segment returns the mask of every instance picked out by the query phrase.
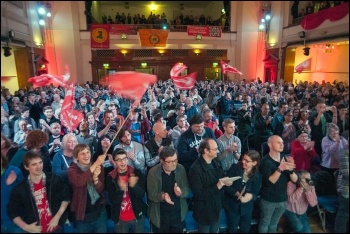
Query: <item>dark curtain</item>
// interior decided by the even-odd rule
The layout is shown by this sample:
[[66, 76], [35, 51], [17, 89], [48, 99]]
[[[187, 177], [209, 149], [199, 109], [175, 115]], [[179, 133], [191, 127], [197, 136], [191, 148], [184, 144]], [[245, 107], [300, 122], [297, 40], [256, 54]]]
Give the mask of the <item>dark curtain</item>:
[[226, 15], [225, 27], [228, 26], [230, 26], [230, 1], [223, 1], [224, 8]]
[[87, 26], [89, 30], [91, 23], [92, 25], [92, 15], [91, 13], [92, 1], [85, 1], [85, 11]]

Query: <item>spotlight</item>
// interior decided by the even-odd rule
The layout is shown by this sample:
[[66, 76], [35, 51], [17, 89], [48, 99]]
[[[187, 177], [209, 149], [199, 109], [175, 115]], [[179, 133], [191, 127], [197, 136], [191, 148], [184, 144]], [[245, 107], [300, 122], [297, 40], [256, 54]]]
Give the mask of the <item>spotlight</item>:
[[39, 25], [44, 26], [45, 26], [45, 20], [44, 19], [40, 19], [39, 21]]
[[1, 48], [5, 49], [4, 50], [4, 56], [7, 57], [11, 56], [12, 55], [11, 50], [13, 49], [7, 46], [5, 46]]
[[305, 56], [309, 56], [310, 51], [310, 47], [307, 47], [303, 48], [304, 53], [303, 51], [303, 53]]
[[49, 11], [46, 16], [49, 17], [51, 17], [51, 13]]
[[46, 12], [45, 8], [41, 6], [41, 7], [38, 8], [38, 13], [42, 15], [45, 15], [46, 13]]

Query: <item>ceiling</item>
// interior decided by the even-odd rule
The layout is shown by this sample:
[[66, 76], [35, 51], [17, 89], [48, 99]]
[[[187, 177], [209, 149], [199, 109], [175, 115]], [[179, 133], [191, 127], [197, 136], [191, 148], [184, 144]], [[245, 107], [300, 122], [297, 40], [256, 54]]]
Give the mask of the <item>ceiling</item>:
[[106, 6], [125, 6], [126, 3], [128, 3], [129, 7], [142, 6], [147, 6], [153, 3], [160, 6], [161, 7], [179, 7], [182, 3], [184, 7], [188, 6], [186, 7], [197, 8], [204, 8], [208, 6], [208, 5], [212, 3], [212, 1], [201, 1], [199, 4], [198, 1], [98, 1], [101, 5]]

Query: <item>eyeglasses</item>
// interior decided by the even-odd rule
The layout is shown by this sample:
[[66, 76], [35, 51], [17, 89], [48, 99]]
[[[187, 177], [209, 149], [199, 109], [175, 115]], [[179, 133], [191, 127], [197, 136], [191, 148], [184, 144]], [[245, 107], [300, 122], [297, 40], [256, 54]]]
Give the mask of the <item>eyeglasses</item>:
[[176, 159], [172, 161], [168, 161], [164, 160], [165, 163], [170, 164], [174, 164], [178, 162], [178, 159]]
[[291, 117], [294, 115], [291, 114], [289, 115], [285, 115]]
[[125, 158], [120, 158], [113, 161], [120, 163], [118, 162], [127, 161], [127, 157], [123, 157]]
[[242, 161], [243, 163], [243, 161], [247, 163], [252, 162], [254, 161], [250, 160], [251, 161], [248, 160], [243, 158]]

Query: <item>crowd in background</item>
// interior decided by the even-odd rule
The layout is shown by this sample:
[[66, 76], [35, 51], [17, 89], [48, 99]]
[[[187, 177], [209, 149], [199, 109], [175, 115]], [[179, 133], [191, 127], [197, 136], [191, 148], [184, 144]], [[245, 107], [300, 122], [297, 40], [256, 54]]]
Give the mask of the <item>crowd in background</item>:
[[[193, 203], [193, 214], [200, 230], [204, 232], [216, 231], [221, 206], [225, 209], [228, 221], [228, 232], [249, 231], [255, 204], [262, 196], [259, 232], [275, 230], [279, 220], [267, 220], [269, 208], [282, 204], [278, 209], [290, 222], [289, 227], [296, 232], [311, 231], [305, 219], [308, 206], [317, 205], [315, 190], [307, 181], [318, 171], [325, 171], [333, 175], [337, 170], [343, 179], [332, 182], [343, 204], [348, 205], [349, 195], [348, 190], [349, 86], [343, 82], [298, 82], [294, 84], [282, 81], [276, 84], [261, 81], [247, 82], [244, 78], [241, 82], [225, 81], [197, 81], [195, 87], [186, 91], [177, 89], [170, 79], [165, 81], [160, 80], [148, 88], [138, 107], [130, 109], [132, 101], [108, 86], [89, 83], [76, 85], [74, 95], [75, 109], [82, 112], [85, 117], [76, 129], [70, 132], [61, 124], [60, 116], [65, 90], [61, 87], [48, 86], [36, 88], [20, 89], [12, 94], [6, 87], [1, 87], [1, 123], [2, 189], [8, 192], [2, 196], [2, 231], [18, 215], [22, 219], [15, 221], [17, 227], [30, 232], [36, 228], [33, 219], [23, 216], [14, 203], [14, 195], [18, 200], [22, 196], [13, 183], [6, 182], [13, 169], [18, 184], [25, 178], [31, 179], [35, 172], [31, 167], [32, 160], [39, 160], [43, 171], [57, 176], [68, 185], [66, 194], [62, 198], [61, 209], [71, 212], [68, 220], [74, 221], [79, 232], [106, 232], [103, 228], [107, 218], [114, 219], [116, 230], [142, 230], [133, 220], [143, 220], [145, 214], [149, 214], [154, 232], [179, 231], [186, 227], [183, 223], [189, 206]], [[45, 230], [56, 231], [55, 227], [68, 217], [62, 215], [56, 207], [50, 217], [56, 222], [47, 221]], [[336, 218], [335, 231], [345, 232], [348, 219], [348, 210], [341, 206], [344, 215]], [[271, 186], [272, 180], [283, 190], [276, 193]], [[221, 179], [240, 175], [240, 180], [234, 182]], [[144, 193], [148, 198], [148, 213], [144, 209]], [[126, 212], [126, 206], [131, 202], [133, 212]], [[111, 213], [105, 210], [105, 203], [112, 207]], [[9, 208], [14, 209], [6, 213], [7, 202]], [[301, 225], [294, 225], [297, 217]], [[268, 162], [266, 155], [270, 156], [272, 161]], [[106, 190], [109, 195], [106, 202], [105, 195]], [[274, 200], [269, 198], [274, 193]]]
[[205, 17], [203, 13], [198, 16], [180, 14], [179, 16], [172, 20], [167, 20], [165, 13], [159, 14], [155, 14], [151, 12], [147, 19], [145, 15], [136, 14], [132, 17], [130, 13], [126, 15], [123, 11], [121, 14], [118, 11], [114, 19], [109, 14], [108, 17], [103, 13], [102, 19], [102, 23], [107, 24], [134, 24], [138, 25], [143, 24], [164, 25], [166, 24], [175, 26], [176, 25], [221, 25], [221, 21], [214, 20], [209, 16]]

